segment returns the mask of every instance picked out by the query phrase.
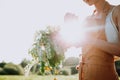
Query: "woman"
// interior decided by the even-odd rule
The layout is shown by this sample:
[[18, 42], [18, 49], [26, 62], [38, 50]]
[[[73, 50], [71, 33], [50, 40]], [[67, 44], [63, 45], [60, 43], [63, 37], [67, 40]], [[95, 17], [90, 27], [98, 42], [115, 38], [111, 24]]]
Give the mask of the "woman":
[[79, 80], [119, 80], [115, 69], [114, 62], [114, 56], [120, 56], [120, 14], [120, 5], [118, 6], [110, 5], [107, 1], [103, 0], [84, 0], [89, 6], [94, 5], [96, 9], [95, 10], [92, 16], [87, 18], [87, 24], [86, 26], [93, 29], [93, 30], [88, 31], [87, 38], [88, 39], [81, 43], [84, 43], [82, 44], [80, 43], [83, 48], [83, 50], [82, 61], [80, 62], [79, 71]]

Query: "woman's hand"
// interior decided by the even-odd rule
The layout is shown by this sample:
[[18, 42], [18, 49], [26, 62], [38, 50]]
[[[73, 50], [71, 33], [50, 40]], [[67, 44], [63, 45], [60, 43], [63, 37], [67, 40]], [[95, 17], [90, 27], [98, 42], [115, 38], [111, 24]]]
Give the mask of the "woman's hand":
[[65, 14], [64, 19], [65, 22], [77, 21], [79, 17], [72, 13], [69, 12]]

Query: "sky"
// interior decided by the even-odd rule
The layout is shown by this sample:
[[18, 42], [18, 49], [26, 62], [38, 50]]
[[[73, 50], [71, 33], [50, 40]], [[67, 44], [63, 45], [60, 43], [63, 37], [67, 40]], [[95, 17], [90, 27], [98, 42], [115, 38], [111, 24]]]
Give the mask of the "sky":
[[[45, 29], [46, 26], [51, 25], [59, 25], [64, 23], [64, 17], [65, 13], [69, 12], [74, 13], [74, 14], [79, 16], [81, 18], [79, 19], [84, 19], [86, 16], [91, 14], [93, 9], [94, 9], [92, 5], [92, 7], [90, 7], [87, 5], [81, 0], [0, 0], [0, 62], [4, 61], [7, 62], [12, 62], [18, 64], [25, 58], [27, 59], [31, 59], [31, 57], [28, 53], [28, 50], [31, 46], [33, 42], [34, 33], [38, 30], [43, 29]], [[108, 0], [110, 3], [115, 4], [120, 4], [120, 0]], [[71, 53], [66, 56], [70, 57]], [[79, 55], [71, 55], [73, 56], [77, 56]], [[72, 53], [74, 54], [74, 52]]]

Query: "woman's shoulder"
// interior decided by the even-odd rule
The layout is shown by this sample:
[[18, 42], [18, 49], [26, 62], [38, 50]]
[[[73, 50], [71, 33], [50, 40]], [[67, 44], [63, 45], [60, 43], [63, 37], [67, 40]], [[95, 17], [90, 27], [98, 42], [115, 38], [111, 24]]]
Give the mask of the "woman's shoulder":
[[118, 13], [119, 16], [120, 12], [120, 5], [118, 5], [117, 7], [116, 5], [116, 10]]
[[114, 22], [117, 27], [118, 31], [119, 31], [118, 23], [119, 25], [118, 21], [119, 22], [118, 20], [120, 19], [120, 5], [116, 5], [118, 6], [115, 6], [113, 12], [113, 16], [112, 14], [113, 20]]
[[114, 14], [119, 15], [120, 13], [120, 5], [118, 5], [114, 7], [114, 12], [113, 10]]
[[116, 6], [116, 9], [120, 10], [120, 4]]
[[119, 13], [120, 15], [120, 5], [117, 5], [113, 7], [112, 16], [113, 16], [113, 20], [116, 21], [116, 19], [119, 15], [120, 17]]

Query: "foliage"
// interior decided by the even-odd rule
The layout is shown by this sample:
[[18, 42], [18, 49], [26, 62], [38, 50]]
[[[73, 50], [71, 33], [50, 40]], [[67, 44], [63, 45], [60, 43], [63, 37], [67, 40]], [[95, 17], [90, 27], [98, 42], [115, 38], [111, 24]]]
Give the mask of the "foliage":
[[0, 75], [3, 75], [7, 74], [4, 70], [4, 69], [0, 67]]
[[5, 74], [14, 75], [23, 75], [24, 73], [23, 69], [20, 65], [16, 65], [12, 63], [8, 63], [4, 66], [3, 70], [7, 73]]
[[32, 74], [39, 74], [40, 70], [39, 72], [40, 68], [40, 64], [36, 64], [32, 66], [31, 70], [30, 70]]
[[75, 66], [79, 64], [79, 58], [74, 57], [70, 57], [64, 60], [66, 61], [63, 62], [63, 66]]
[[65, 70], [61, 70], [60, 73], [62, 75], [69, 75], [69, 71]]
[[6, 63], [5, 62], [1, 62], [0, 64], [0, 68], [1, 66], [3, 68]]
[[116, 70], [119, 76], [120, 76], [120, 60], [116, 61], [115, 60], [115, 64]]
[[30, 61], [25, 59], [23, 59], [20, 64], [23, 68], [29, 63], [30, 63]]
[[56, 67], [61, 63], [61, 59], [62, 61], [64, 57], [62, 49], [60, 49], [60, 47], [53, 41], [52, 36], [54, 36], [54, 34], [57, 34], [57, 30], [56, 28], [48, 27], [47, 26], [46, 30], [41, 30], [36, 32], [34, 42], [31, 49], [29, 49], [29, 54], [31, 54], [33, 58], [32, 63], [31, 61], [31, 65], [35, 65], [33, 64], [38, 63], [40, 64], [40, 71], [43, 75], [45, 72], [45, 67], [51, 68], [51, 69], [50, 71]]
[[72, 67], [71, 68], [71, 72], [72, 76], [73, 74], [77, 74], [78, 72], [78, 70], [76, 70], [76, 66]]
[[17, 70], [19, 73], [19, 75], [24, 75], [24, 69], [20, 66], [22, 65], [16, 65]]

